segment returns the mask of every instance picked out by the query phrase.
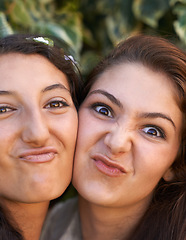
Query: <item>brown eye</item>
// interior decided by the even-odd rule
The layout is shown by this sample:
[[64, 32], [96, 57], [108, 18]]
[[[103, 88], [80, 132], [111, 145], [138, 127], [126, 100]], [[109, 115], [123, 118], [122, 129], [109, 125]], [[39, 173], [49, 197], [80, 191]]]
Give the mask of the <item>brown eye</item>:
[[108, 117], [109, 113], [108, 109], [104, 108], [105, 107], [100, 107], [98, 111], [100, 113], [104, 115], [107, 115]]
[[60, 108], [68, 106], [68, 104], [64, 101], [52, 101], [48, 103], [45, 107], [46, 108]]
[[95, 111], [99, 113], [100, 114], [110, 117], [112, 117], [112, 113], [111, 112], [107, 107], [103, 106], [94, 106]]
[[51, 108], [58, 108], [63, 106], [64, 105], [60, 102], [53, 102], [49, 104]]
[[6, 106], [0, 106], [0, 114], [6, 113], [9, 112], [13, 111], [16, 109]]

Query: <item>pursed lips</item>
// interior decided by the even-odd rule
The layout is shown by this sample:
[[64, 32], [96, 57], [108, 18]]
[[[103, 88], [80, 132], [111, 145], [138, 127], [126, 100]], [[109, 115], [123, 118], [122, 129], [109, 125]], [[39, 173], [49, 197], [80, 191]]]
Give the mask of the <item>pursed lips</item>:
[[19, 156], [19, 160], [20, 159], [27, 162], [38, 163], [43, 163], [51, 161], [55, 158], [55, 156], [57, 153], [56, 149], [52, 147], [45, 147], [43, 148], [31, 149], [23, 151]]
[[112, 176], [119, 176], [127, 173], [128, 172], [124, 169], [125, 168], [116, 162], [112, 162], [114, 161], [112, 160], [106, 156], [99, 153], [91, 155], [91, 159], [94, 160], [95, 164], [98, 169], [98, 170], [107, 175]]

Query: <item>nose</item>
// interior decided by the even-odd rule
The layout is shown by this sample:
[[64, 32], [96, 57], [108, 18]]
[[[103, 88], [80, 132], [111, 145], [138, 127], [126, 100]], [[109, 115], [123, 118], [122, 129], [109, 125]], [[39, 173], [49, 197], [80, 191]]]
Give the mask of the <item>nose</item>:
[[33, 113], [28, 114], [23, 124], [22, 139], [24, 142], [36, 147], [40, 146], [44, 146], [49, 137], [49, 128], [48, 128], [46, 120], [40, 113], [35, 112]]
[[123, 153], [129, 152], [131, 149], [133, 144], [132, 135], [132, 130], [129, 129], [129, 128], [117, 125], [110, 129], [109, 131], [105, 136], [104, 141], [105, 145], [109, 148], [110, 153], [113, 155], [119, 155]]

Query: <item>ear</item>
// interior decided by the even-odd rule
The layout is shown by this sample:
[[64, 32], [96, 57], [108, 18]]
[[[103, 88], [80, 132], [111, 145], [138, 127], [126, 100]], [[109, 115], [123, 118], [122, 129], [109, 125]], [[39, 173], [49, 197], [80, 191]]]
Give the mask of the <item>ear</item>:
[[168, 182], [174, 179], [174, 175], [175, 176], [172, 168], [170, 168], [164, 173], [163, 178], [164, 180]]

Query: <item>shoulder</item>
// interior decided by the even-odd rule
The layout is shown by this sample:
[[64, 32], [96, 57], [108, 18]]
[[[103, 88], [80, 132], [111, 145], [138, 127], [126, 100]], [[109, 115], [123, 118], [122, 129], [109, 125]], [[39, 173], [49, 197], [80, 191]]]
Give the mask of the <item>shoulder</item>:
[[46, 219], [40, 240], [46, 240], [48, 239], [53, 240], [60, 239], [60, 236], [64, 235], [67, 229], [71, 226], [74, 219], [78, 218], [78, 198], [76, 197], [77, 198], [68, 199], [67, 201], [56, 204], [49, 212]]
[[64, 218], [63, 214], [69, 214], [67, 215], [72, 214], [75, 212], [73, 211], [77, 211], [78, 205], [78, 198], [76, 197], [74, 198], [72, 198], [67, 200], [63, 202], [61, 202], [55, 205], [49, 212], [47, 218], [54, 218], [52, 219], [57, 218], [59, 220]]

